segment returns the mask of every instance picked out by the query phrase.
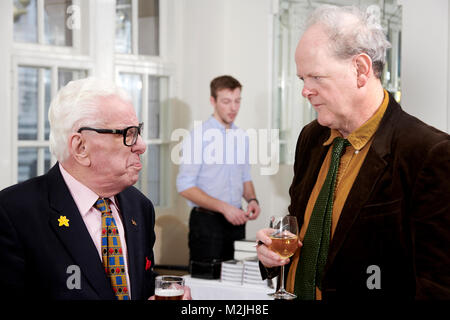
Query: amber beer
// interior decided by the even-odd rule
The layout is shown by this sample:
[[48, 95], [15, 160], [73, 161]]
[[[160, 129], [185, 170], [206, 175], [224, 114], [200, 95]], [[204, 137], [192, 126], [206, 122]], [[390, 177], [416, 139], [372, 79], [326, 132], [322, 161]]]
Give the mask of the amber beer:
[[184, 278], [176, 276], [158, 276], [155, 280], [155, 300], [182, 300], [184, 293]]
[[270, 236], [272, 242], [269, 248], [280, 256], [281, 258], [286, 259], [292, 256], [295, 252], [298, 247], [298, 239], [297, 235], [290, 233], [282, 233], [282, 234]]
[[182, 300], [183, 294], [184, 296], [184, 291], [181, 287], [181, 289], [173, 288], [175, 289], [164, 289], [160, 288], [155, 290], [155, 300]]

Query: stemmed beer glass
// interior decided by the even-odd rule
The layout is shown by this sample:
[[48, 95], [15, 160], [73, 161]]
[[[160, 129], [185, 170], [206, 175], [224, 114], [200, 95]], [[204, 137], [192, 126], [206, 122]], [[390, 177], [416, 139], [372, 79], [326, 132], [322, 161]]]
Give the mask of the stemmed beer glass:
[[[275, 217], [271, 217], [269, 226], [273, 231], [270, 235], [272, 242], [269, 248], [280, 256], [281, 258], [285, 259], [289, 258], [294, 254], [298, 247], [298, 226], [296, 216], [287, 215], [285, 216]], [[290, 293], [285, 290], [284, 281], [284, 265], [281, 266], [280, 281], [280, 286], [276, 293], [268, 294], [276, 299], [283, 299], [288, 300], [297, 298], [295, 294]]]

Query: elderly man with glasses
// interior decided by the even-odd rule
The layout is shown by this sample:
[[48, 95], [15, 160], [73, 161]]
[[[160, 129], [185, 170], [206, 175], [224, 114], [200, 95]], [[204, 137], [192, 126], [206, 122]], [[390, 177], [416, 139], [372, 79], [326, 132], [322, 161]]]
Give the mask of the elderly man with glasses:
[[[59, 91], [49, 108], [50, 134], [50, 150], [58, 162], [47, 174], [7, 188], [0, 192], [0, 274], [1, 295], [7, 298], [31, 296], [44, 299], [147, 299], [154, 294], [153, 247], [155, 241], [154, 226], [155, 213], [151, 201], [133, 186], [137, 181], [142, 165], [139, 157], [147, 150], [141, 135], [143, 124], [139, 122], [129, 96], [124, 91], [113, 84], [93, 78], [88, 78], [71, 82]], [[188, 289], [185, 298], [190, 297]]]

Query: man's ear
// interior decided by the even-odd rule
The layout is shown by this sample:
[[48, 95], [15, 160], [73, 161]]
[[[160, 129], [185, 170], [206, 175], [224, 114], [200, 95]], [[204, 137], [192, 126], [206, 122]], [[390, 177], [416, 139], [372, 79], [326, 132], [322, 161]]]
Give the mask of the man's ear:
[[76, 162], [83, 166], [90, 166], [91, 162], [89, 156], [89, 154], [85, 139], [83, 139], [82, 135], [79, 133], [75, 133], [73, 134], [72, 134], [68, 141], [70, 154], [71, 154]]
[[215, 107], [217, 102], [216, 103], [216, 99], [212, 96], [210, 96], [210, 102], [213, 107]]
[[354, 60], [355, 68], [356, 66], [357, 76], [357, 87], [359, 88], [364, 87], [367, 83], [367, 82], [373, 73], [372, 64], [372, 59], [366, 54], [362, 53], [362, 54], [357, 55]]

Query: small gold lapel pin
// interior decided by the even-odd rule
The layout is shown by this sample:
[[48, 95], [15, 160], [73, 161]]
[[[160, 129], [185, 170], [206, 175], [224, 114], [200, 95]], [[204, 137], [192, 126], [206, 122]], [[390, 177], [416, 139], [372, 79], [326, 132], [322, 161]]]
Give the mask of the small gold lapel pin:
[[132, 224], [135, 226], [137, 226], [137, 224], [135, 220], [133, 219], [131, 219]]
[[58, 218], [59, 226], [59, 227], [64, 226], [69, 227], [69, 222], [70, 220], [65, 217], [67, 216], [60, 216], [59, 220]]

